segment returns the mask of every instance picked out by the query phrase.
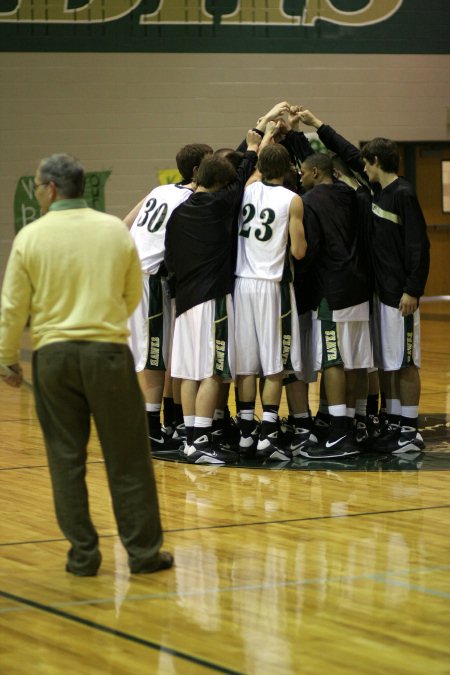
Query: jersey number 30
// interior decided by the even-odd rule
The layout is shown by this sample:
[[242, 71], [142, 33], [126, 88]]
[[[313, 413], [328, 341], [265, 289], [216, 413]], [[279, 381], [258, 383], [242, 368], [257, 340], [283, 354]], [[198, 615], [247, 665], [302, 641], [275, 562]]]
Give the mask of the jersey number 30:
[[151, 197], [145, 205], [145, 210], [141, 217], [137, 223], [137, 227], [142, 227], [146, 225], [148, 232], [157, 232], [163, 224], [166, 218], [168, 210], [168, 205], [164, 203], [157, 205], [157, 200]]

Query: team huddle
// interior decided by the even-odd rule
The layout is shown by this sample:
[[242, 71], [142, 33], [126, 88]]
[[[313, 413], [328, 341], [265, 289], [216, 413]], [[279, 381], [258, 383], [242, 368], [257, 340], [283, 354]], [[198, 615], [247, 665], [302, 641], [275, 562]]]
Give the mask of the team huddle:
[[[237, 462], [240, 457], [286, 462], [297, 456], [313, 459], [351, 456], [368, 449], [391, 453], [420, 452], [425, 447], [418, 426], [420, 348], [419, 297], [423, 295], [429, 267], [429, 245], [424, 218], [412, 186], [399, 175], [399, 152], [394, 142], [379, 137], [358, 149], [303, 107], [281, 102], [260, 119], [237, 150], [223, 148], [214, 152], [207, 144], [189, 144], [179, 150], [176, 159], [182, 182], [154, 188], [126, 218], [140, 258], [144, 285], [142, 300], [129, 321], [130, 343], [145, 400], [153, 452], [180, 451], [190, 463], [224, 464]], [[320, 407], [313, 418], [308, 403], [308, 386], [321, 373]], [[299, 125], [313, 126], [329, 153], [316, 153]], [[230, 383], [235, 382], [237, 417], [231, 420], [227, 405]], [[284, 385], [290, 416], [282, 426], [278, 415]], [[254, 419], [258, 378], [262, 409], [262, 421]], [[382, 417], [378, 401], [378, 389], [382, 392]]]

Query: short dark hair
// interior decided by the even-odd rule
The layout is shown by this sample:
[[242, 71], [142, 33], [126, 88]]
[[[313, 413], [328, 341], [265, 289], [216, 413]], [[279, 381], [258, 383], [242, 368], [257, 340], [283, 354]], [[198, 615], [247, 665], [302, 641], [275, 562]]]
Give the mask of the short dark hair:
[[301, 165], [305, 165], [309, 168], [316, 167], [319, 171], [322, 174], [328, 178], [333, 178], [333, 164], [332, 160], [330, 156], [324, 153], [316, 153], [307, 156], [303, 161]]
[[264, 179], [269, 180], [282, 178], [290, 171], [291, 162], [289, 154], [285, 147], [279, 144], [270, 144], [261, 150], [258, 156], [258, 167]]
[[197, 172], [196, 181], [198, 185], [208, 189], [216, 187], [219, 189], [232, 181], [236, 178], [236, 170], [229, 160], [221, 157], [211, 156], [207, 155], [201, 162]]
[[221, 148], [214, 151], [214, 156], [221, 157], [225, 158], [232, 163], [236, 170], [238, 168], [244, 156], [244, 153], [230, 148]]
[[339, 172], [341, 174], [350, 178], [355, 178], [353, 173], [348, 165], [339, 155], [335, 154], [331, 158], [334, 170]]
[[298, 189], [298, 182], [299, 176], [297, 171], [295, 167], [291, 164], [289, 169], [287, 173], [285, 174], [283, 182], [283, 186], [292, 191], [297, 193]]
[[377, 157], [381, 169], [387, 173], [398, 173], [399, 169], [400, 158], [398, 146], [395, 142], [385, 138], [377, 137], [365, 144], [361, 150], [361, 157], [366, 160], [372, 165]]
[[176, 156], [176, 161], [178, 170], [184, 181], [192, 181], [194, 168], [199, 166], [204, 157], [213, 153], [213, 149], [209, 145], [197, 143], [199, 144], [189, 144], [182, 147], [178, 152]]
[[50, 156], [41, 160], [39, 167], [40, 176], [43, 183], [54, 182], [57, 187], [60, 196], [70, 199], [82, 197], [84, 193], [85, 181], [85, 172], [84, 168], [78, 159], [68, 154], [58, 153]]

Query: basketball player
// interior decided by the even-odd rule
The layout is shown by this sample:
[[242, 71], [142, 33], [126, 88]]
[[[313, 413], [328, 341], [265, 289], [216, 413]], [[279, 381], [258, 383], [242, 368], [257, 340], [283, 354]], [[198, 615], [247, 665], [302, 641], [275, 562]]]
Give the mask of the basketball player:
[[149, 432], [153, 454], [159, 451], [178, 450], [183, 446], [183, 438], [170, 436], [161, 426], [160, 414], [163, 397], [165, 374], [169, 367], [169, 359], [171, 331], [171, 302], [166, 270], [164, 264], [164, 244], [166, 224], [173, 210], [194, 193], [193, 176], [203, 157], [213, 152], [209, 145], [201, 144], [189, 144], [180, 149], [176, 157], [177, 167], [183, 178], [181, 183], [158, 186], [147, 195], [131, 228], [130, 233], [135, 243], [140, 260], [143, 276], [143, 298], [129, 321], [130, 336], [130, 345], [134, 358], [140, 384], [144, 394], [149, 426]]
[[301, 116], [303, 122], [315, 127], [320, 138], [329, 148], [331, 143], [339, 144], [339, 153], [359, 176], [364, 172], [373, 190], [370, 252], [375, 286], [373, 328], [375, 365], [380, 369], [380, 379], [386, 395], [386, 410], [389, 423], [374, 447], [397, 454], [409, 451], [415, 452], [424, 448], [423, 439], [417, 430], [420, 393], [420, 314], [418, 306], [420, 297], [424, 292], [429, 269], [429, 244], [424, 217], [412, 186], [404, 179], [399, 177], [399, 154], [397, 145], [388, 139], [376, 138], [361, 151], [337, 133], [308, 110], [303, 110]]
[[[291, 253], [297, 260], [305, 256], [306, 244], [303, 227], [303, 206], [301, 198], [283, 185], [286, 174], [290, 171], [290, 157], [286, 149], [278, 144], [271, 144], [259, 152], [258, 167], [263, 180], [254, 181], [246, 187], [240, 212], [238, 251], [234, 300], [235, 308], [236, 364], [240, 411], [239, 420], [241, 431], [239, 446], [240, 453], [249, 457], [255, 454], [266, 460], [289, 461], [292, 457], [290, 451], [282, 448], [278, 442], [278, 412], [282, 390], [283, 370], [300, 370], [299, 329], [292, 280]], [[261, 374], [265, 379], [262, 392], [263, 417], [260, 434], [258, 438], [254, 417], [256, 393], [256, 377]], [[290, 237], [290, 250], [287, 244]]]
[[355, 412], [355, 389], [358, 370], [372, 367], [372, 355], [369, 324], [369, 292], [364, 272], [359, 264], [357, 253], [357, 237], [359, 218], [358, 205], [355, 190], [343, 183], [333, 179], [333, 164], [330, 157], [322, 153], [317, 153], [306, 158], [302, 164], [302, 186], [307, 192], [303, 197], [305, 205], [305, 220], [308, 237], [309, 254], [313, 257], [312, 269], [314, 276], [315, 304], [317, 312], [318, 329], [316, 333], [315, 370], [322, 369], [330, 417], [330, 430], [322, 441], [314, 442], [313, 438], [299, 449], [299, 454], [311, 459], [340, 457], [357, 454], [358, 450], [353, 438], [352, 429]]
[[429, 270], [429, 243], [424, 217], [412, 186], [404, 179], [399, 177], [399, 154], [397, 145], [386, 138], [375, 138], [362, 148], [361, 154], [369, 181], [380, 185], [381, 189], [374, 198], [372, 209], [373, 218], [372, 255], [375, 279], [374, 316], [374, 352], [377, 366], [392, 375], [398, 403], [399, 424], [392, 424], [387, 434], [379, 437], [374, 445], [380, 449], [396, 454], [421, 451], [425, 446], [418, 428], [418, 413], [420, 393], [420, 323], [419, 298], [424, 292]]
[[173, 377], [182, 379], [182, 402], [187, 435], [186, 457], [189, 463], [223, 464], [236, 461], [236, 454], [223, 451], [213, 446], [211, 434], [213, 416], [221, 382], [234, 376], [233, 311], [231, 296], [233, 277], [230, 262], [233, 246], [233, 222], [241, 201], [245, 183], [253, 171], [257, 158], [256, 152], [261, 141], [260, 134], [250, 130], [247, 135], [247, 150], [237, 172], [229, 160], [219, 157], [205, 157], [200, 164], [196, 177], [197, 185], [196, 192], [174, 210], [167, 224], [165, 241], [167, 269], [175, 275], [176, 297], [176, 314], [173, 343], [171, 372]]

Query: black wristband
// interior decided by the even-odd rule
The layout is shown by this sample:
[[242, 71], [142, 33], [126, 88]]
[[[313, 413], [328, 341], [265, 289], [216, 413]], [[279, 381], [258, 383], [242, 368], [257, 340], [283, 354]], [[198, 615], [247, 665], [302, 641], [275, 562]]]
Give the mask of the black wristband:
[[254, 128], [251, 130], [258, 134], [261, 138], [263, 138], [265, 134], [260, 130], [256, 128]]

